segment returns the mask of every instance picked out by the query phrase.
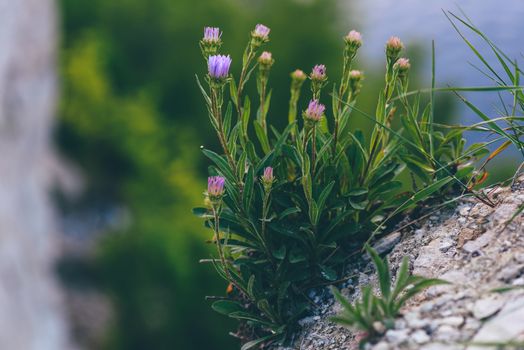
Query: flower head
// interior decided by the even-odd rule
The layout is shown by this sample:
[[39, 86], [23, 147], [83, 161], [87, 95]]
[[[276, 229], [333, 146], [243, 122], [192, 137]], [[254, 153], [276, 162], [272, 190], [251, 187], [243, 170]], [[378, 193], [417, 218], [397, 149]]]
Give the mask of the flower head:
[[362, 80], [364, 79], [364, 75], [362, 71], [358, 70], [353, 70], [349, 72], [349, 83], [350, 89], [353, 95], [355, 95], [359, 93], [362, 86]]
[[269, 188], [275, 180], [275, 178], [273, 172], [273, 168], [271, 167], [266, 167], [264, 170], [264, 172], [261, 178], [262, 182], [263, 183], [265, 188]]
[[208, 186], [207, 193], [211, 201], [214, 201], [218, 200], [223, 196], [224, 192], [225, 179], [223, 177], [219, 176], [210, 176], [212, 177], [208, 177]]
[[351, 30], [344, 38], [344, 40], [347, 44], [352, 46], [356, 49], [360, 47], [362, 44], [362, 36], [360, 32], [353, 30]]
[[222, 55], [215, 55], [209, 56], [208, 63], [208, 73], [211, 78], [217, 80], [222, 80], [226, 79], [229, 75], [229, 71], [230, 67], [232, 61], [229, 55], [228, 56]]
[[389, 59], [395, 60], [399, 57], [400, 52], [404, 47], [403, 43], [401, 42], [400, 38], [396, 37], [397, 36], [393, 36], [389, 38], [389, 39], [386, 43], [386, 54]]
[[261, 69], [268, 69], [273, 65], [274, 61], [270, 52], [265, 51], [259, 56], [258, 61], [260, 65]]
[[310, 79], [313, 81], [322, 82], [326, 80], [327, 79], [326, 70], [326, 66], [324, 65], [315, 65], [312, 70], [311, 74], [310, 75]]
[[266, 41], [270, 40], [269, 39], [270, 28], [262, 24], [257, 24], [255, 28], [252, 33], [252, 37], [260, 39], [265, 42]]
[[256, 50], [257, 49], [263, 44], [269, 41], [269, 38], [270, 28], [269, 28], [262, 24], [257, 24], [255, 28], [251, 33], [251, 38], [250, 45], [252, 50]]
[[317, 100], [311, 100], [309, 103], [307, 110], [304, 113], [304, 118], [307, 120], [311, 121], [316, 122], [320, 121], [323, 115], [326, 107]]
[[213, 27], [204, 27], [204, 35], [200, 42], [200, 46], [203, 56], [207, 59], [209, 56], [217, 54], [218, 51], [222, 43], [221, 38], [222, 33], [219, 28]]
[[399, 73], [400, 74], [405, 73], [409, 70], [411, 66], [409, 60], [409, 59], [403, 57], [398, 59], [395, 64], [395, 68], [398, 69]]
[[304, 82], [305, 81], [307, 77], [305, 73], [301, 70], [299, 69], [297, 69], [291, 73], [291, 77], [293, 81], [302, 82]]
[[215, 27], [205, 27], [204, 30], [204, 36], [202, 40], [203, 42], [208, 43], [215, 44], [220, 43], [222, 33], [221, 32], [219, 28]]

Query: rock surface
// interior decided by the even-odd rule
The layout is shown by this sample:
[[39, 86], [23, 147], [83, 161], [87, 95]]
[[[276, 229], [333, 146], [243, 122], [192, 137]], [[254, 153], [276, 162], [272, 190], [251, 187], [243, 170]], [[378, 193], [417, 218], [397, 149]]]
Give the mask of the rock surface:
[[60, 292], [54, 277], [53, 265], [57, 252], [58, 240], [49, 195], [53, 155], [50, 138], [55, 110], [56, 92], [56, 47], [57, 43], [55, 2], [51, 0], [0, 0], [0, 147], [2, 153], [0, 163], [0, 349], [41, 350], [73, 349], [68, 340], [69, 333]]
[[[405, 349], [439, 350], [446, 349], [476, 350], [485, 349], [496, 349], [496, 344], [506, 344], [505, 349], [524, 349], [524, 213], [519, 214], [511, 223], [507, 224], [519, 206], [524, 205], [524, 176], [521, 176], [513, 187], [498, 187], [485, 191], [496, 205], [492, 208], [472, 198], [464, 198], [455, 209], [438, 211], [425, 220], [418, 222], [416, 227], [405, 228], [393, 234], [393, 239], [387, 237], [386, 242], [398, 242], [388, 256], [391, 268], [396, 271], [403, 256], [409, 256], [413, 274], [444, 279], [453, 284], [431, 287], [404, 306], [401, 316], [396, 320], [394, 329], [389, 330], [373, 344], [367, 344], [365, 349], [378, 350]], [[357, 349], [359, 340], [362, 336], [358, 331], [348, 330], [329, 321], [329, 317], [340, 311], [340, 306], [334, 302], [327, 291], [317, 291], [313, 297], [323, 296], [313, 316], [321, 316], [319, 320], [305, 324], [290, 349], [311, 350], [344, 349]], [[360, 277], [348, 279], [340, 291], [352, 301], [358, 298], [360, 287], [370, 282], [376, 284], [376, 277], [369, 262], [352, 265], [348, 270]], [[494, 290], [503, 287], [513, 287], [504, 293]]]

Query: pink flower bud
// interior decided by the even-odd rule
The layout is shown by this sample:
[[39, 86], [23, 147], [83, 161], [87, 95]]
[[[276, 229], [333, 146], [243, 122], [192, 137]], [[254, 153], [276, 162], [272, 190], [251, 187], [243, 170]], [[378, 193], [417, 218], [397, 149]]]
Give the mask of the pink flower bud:
[[267, 186], [271, 185], [274, 181], [275, 179], [273, 173], [273, 168], [271, 167], [266, 167], [264, 170], [264, 172], [262, 178], [262, 182]]
[[216, 200], [223, 196], [224, 192], [225, 179], [223, 177], [219, 176], [210, 176], [212, 177], [208, 177], [208, 186], [207, 193], [210, 199], [212, 200]]
[[270, 52], [265, 51], [259, 56], [258, 61], [263, 68], [269, 68], [273, 65], [274, 61]]
[[386, 43], [386, 54], [388, 58], [393, 59], [397, 59], [400, 52], [404, 47], [403, 43], [401, 42], [400, 38], [396, 37], [397, 36], [392, 36]]
[[356, 48], [360, 47], [362, 44], [362, 36], [360, 32], [353, 30], [351, 30], [344, 38], [344, 39], [347, 44], [351, 45]]
[[399, 58], [395, 64], [395, 67], [401, 72], [405, 72], [409, 70], [411, 66], [408, 58]]

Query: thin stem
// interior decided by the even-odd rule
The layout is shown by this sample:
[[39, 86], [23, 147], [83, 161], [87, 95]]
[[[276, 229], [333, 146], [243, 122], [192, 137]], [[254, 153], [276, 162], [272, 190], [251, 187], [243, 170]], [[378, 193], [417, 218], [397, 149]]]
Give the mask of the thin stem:
[[242, 114], [242, 99], [241, 101], [242, 96], [243, 88], [245, 84], [245, 79], [246, 79], [249, 66], [255, 55], [255, 53], [253, 49], [249, 43], [246, 49], [246, 51], [247, 49], [246, 59], [243, 65], [241, 73], [239, 80], [236, 99], [237, 101], [237, 109], [238, 117], [240, 118]]
[[314, 125], [312, 131], [312, 177], [313, 179], [315, 175], [316, 159], [316, 125]]
[[230, 166], [233, 171], [236, 167], [228, 146], [223, 123], [221, 109], [221, 98], [216, 88], [211, 88], [211, 106], [215, 121], [216, 121], [218, 126], [217, 135], [224, 152], [228, 160]]

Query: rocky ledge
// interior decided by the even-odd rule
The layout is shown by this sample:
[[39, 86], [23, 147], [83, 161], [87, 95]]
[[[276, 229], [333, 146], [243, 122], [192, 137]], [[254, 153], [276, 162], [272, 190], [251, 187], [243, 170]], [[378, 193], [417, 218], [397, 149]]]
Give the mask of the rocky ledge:
[[[389, 330], [374, 344], [367, 344], [365, 349], [376, 350], [403, 349], [444, 350], [524, 349], [524, 212], [517, 216], [508, 224], [513, 215], [524, 202], [524, 175], [511, 187], [498, 187], [485, 190], [496, 206], [491, 208], [472, 197], [461, 200], [455, 209], [436, 211], [414, 225], [391, 234], [378, 243], [377, 250], [390, 251], [388, 259], [395, 274], [403, 256], [409, 256], [411, 269], [414, 274], [448, 280], [450, 285], [432, 287], [409, 302], [404, 308], [393, 329]], [[291, 350], [357, 349], [362, 334], [337, 325], [329, 321], [329, 317], [339, 312], [340, 308], [333, 299], [328, 288], [313, 291], [308, 295], [317, 306], [314, 314], [300, 321], [303, 330], [295, 336], [292, 348], [277, 350]], [[369, 283], [376, 284], [376, 277], [369, 261], [360, 261], [349, 267], [350, 278], [342, 286], [342, 292], [351, 302], [360, 296], [360, 287]], [[502, 287], [512, 287], [506, 292], [494, 291]]]

